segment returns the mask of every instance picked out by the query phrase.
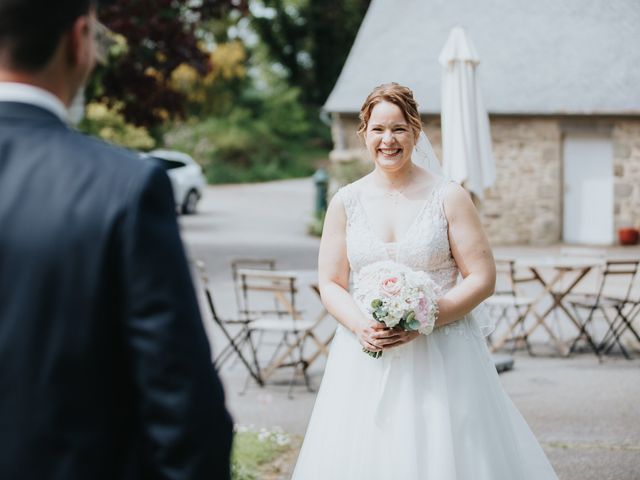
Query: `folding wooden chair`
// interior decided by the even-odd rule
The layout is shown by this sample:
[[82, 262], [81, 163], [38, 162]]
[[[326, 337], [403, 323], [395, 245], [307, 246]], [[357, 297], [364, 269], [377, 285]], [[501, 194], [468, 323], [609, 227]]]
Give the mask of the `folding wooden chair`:
[[[586, 339], [596, 355], [601, 358], [602, 353], [609, 353], [616, 343], [625, 357], [629, 359], [629, 355], [621, 340], [622, 334], [629, 330], [640, 343], [640, 336], [633, 326], [632, 321], [636, 302], [629, 299], [634, 286], [634, 282], [638, 275], [638, 268], [640, 260], [607, 260], [603, 269], [600, 282], [596, 292], [574, 295], [568, 301], [573, 308], [577, 318], [581, 320], [580, 332], [571, 345], [570, 352], [574, 351], [580, 339]], [[607, 330], [601, 341], [597, 343], [593, 337], [595, 333], [590, 331], [590, 327], [597, 318], [604, 319]]]
[[496, 332], [502, 323], [507, 330], [494, 342], [493, 335], [489, 335], [488, 339], [491, 351], [495, 351], [508, 342], [513, 342], [512, 353], [517, 347], [519, 342], [523, 342], [528, 352], [532, 354], [531, 347], [526, 333], [525, 318], [530, 311], [534, 300], [521, 295], [517, 292], [516, 284], [524, 282], [533, 281], [534, 277], [517, 277], [514, 259], [496, 259], [496, 289], [494, 294], [484, 302], [491, 314], [496, 316]]
[[[335, 330], [323, 341], [320, 343], [317, 342], [318, 338], [314, 332], [315, 329], [329, 314], [324, 305], [314, 321], [314, 326], [310, 330], [310, 334], [304, 334], [307, 336], [313, 341], [317, 348], [313, 354], [305, 357], [306, 367], [307, 368], [313, 363], [322, 355], [328, 356], [329, 352], [329, 346], [335, 335]], [[314, 291], [318, 298], [320, 298], [320, 291], [318, 285], [311, 285], [312, 290]], [[309, 335], [313, 333], [313, 336]]]
[[[215, 308], [211, 291], [209, 285], [209, 279], [204, 262], [197, 260], [194, 262], [196, 268], [201, 286], [203, 289], [207, 303], [212, 319], [222, 332], [228, 343], [219, 353], [215, 355], [213, 362], [216, 369], [220, 370], [225, 362], [232, 357], [234, 353], [248, 371], [249, 376], [255, 380], [259, 385], [263, 386], [263, 381], [259, 371], [255, 370], [250, 360], [244, 351], [247, 345], [250, 345], [250, 321], [246, 319], [222, 319], [218, 314]], [[238, 330], [234, 333], [230, 332], [233, 329]]]
[[[237, 273], [244, 302], [247, 307], [247, 314], [252, 317], [248, 325], [249, 331], [249, 341], [252, 351], [254, 365], [253, 371], [257, 372], [261, 380], [258, 384], [263, 385], [266, 381], [277, 369], [285, 367], [294, 367], [289, 387], [290, 397], [297, 373], [301, 373], [309, 391], [313, 391], [307, 373], [308, 363], [304, 357], [304, 345], [307, 340], [312, 340], [319, 348], [324, 346], [313, 331], [319, 320], [302, 318], [302, 313], [296, 308], [296, 295], [298, 291], [296, 273], [287, 271], [272, 271], [249, 269], [238, 269]], [[260, 357], [264, 342], [256, 342], [255, 335], [274, 334], [278, 339], [275, 349], [265, 364]], [[271, 302], [275, 299], [277, 303], [276, 309], [271, 308]]]
[[[272, 271], [276, 269], [276, 260], [272, 258], [256, 258], [242, 257], [232, 259], [231, 264], [231, 269], [234, 286], [234, 290], [236, 301], [237, 312], [239, 317], [247, 319], [252, 316], [249, 311], [249, 307], [246, 303], [246, 298], [242, 291], [240, 281], [237, 270], [244, 269], [267, 270]], [[275, 308], [277, 308], [277, 303], [275, 303]]]

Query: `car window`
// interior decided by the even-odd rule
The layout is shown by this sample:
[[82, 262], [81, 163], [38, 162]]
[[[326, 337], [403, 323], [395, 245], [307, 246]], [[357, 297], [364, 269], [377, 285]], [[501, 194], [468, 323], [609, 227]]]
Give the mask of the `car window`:
[[160, 167], [166, 170], [169, 170], [177, 168], [184, 167], [185, 163], [180, 161], [174, 160], [169, 160], [157, 157], [151, 156], [149, 158]]

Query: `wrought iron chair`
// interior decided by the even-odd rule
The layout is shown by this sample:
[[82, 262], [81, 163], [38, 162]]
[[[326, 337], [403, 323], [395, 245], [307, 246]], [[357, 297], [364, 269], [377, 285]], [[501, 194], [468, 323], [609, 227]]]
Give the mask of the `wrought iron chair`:
[[234, 352], [248, 372], [249, 376], [255, 380], [259, 385], [263, 386], [263, 381], [258, 370], [254, 369], [251, 358], [247, 358], [246, 346], [250, 345], [250, 321], [246, 319], [224, 319], [219, 316], [215, 307], [209, 281], [209, 277], [204, 262], [197, 260], [192, 263], [195, 265], [201, 287], [202, 287], [212, 320], [221, 330], [228, 343], [219, 353], [215, 355], [213, 362], [216, 369], [220, 370], [226, 361], [233, 357]]
[[[639, 309], [640, 300], [636, 301], [630, 299], [637, 276], [640, 260], [606, 260], [597, 290], [592, 293], [579, 294], [571, 297], [568, 302], [581, 322], [580, 332], [571, 345], [570, 351], [574, 352], [581, 339], [586, 339], [594, 352], [600, 360], [603, 353], [609, 353], [616, 344], [627, 359], [631, 357], [622, 342], [622, 336], [626, 331], [630, 331], [640, 343], [640, 337], [632, 322]], [[595, 334], [591, 328], [596, 319], [601, 319], [605, 321], [606, 332], [600, 341], [596, 342], [594, 338]]]

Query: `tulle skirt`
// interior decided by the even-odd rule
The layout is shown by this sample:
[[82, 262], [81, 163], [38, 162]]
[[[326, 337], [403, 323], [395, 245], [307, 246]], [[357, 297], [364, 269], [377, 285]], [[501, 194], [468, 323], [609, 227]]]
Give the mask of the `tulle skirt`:
[[557, 478], [545, 455], [527, 424], [502, 388], [483, 336], [475, 320], [470, 315], [453, 324], [437, 329], [429, 336], [421, 336], [408, 344], [385, 352], [381, 358], [374, 359], [363, 353], [355, 336], [340, 325], [333, 341], [324, 376], [293, 476], [294, 480], [387, 480], [391, 479], [460, 480], [541, 480]]

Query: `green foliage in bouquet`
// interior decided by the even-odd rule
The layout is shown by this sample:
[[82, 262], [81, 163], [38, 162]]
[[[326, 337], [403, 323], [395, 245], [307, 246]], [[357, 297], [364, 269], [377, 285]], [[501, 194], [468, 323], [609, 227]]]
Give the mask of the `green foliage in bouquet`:
[[[408, 330], [414, 331], [420, 329], [420, 322], [416, 319], [416, 315], [414, 311], [407, 311], [403, 316], [396, 328], [407, 331]], [[374, 299], [371, 303], [371, 307], [373, 308], [372, 316], [379, 322], [384, 323], [385, 318], [389, 315], [381, 299]]]

